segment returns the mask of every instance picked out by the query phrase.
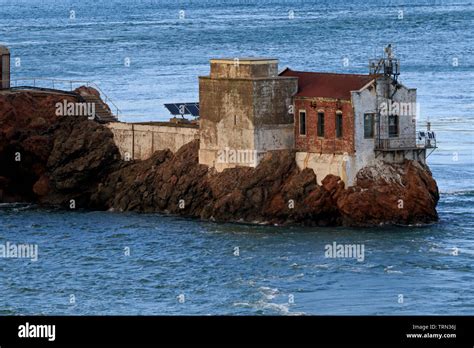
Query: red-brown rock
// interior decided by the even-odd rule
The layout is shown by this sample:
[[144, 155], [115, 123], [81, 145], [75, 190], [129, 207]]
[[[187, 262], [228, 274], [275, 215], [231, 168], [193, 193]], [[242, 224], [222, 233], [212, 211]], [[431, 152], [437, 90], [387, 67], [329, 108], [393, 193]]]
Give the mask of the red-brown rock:
[[[158, 151], [148, 160], [126, 162], [121, 160], [111, 132], [108, 128], [86, 118], [74, 117], [55, 117], [54, 104], [65, 96], [22, 93], [10, 95], [0, 95], [0, 201], [7, 202], [21, 200], [69, 207], [70, 200], [74, 198], [77, 208], [124, 211], [161, 212], [217, 221], [237, 221], [280, 224], [294, 223], [319, 226], [334, 225], [364, 226], [386, 223], [405, 224], [428, 223], [437, 220], [436, 205], [439, 198], [437, 186], [428, 168], [416, 162], [406, 161], [401, 164], [385, 164], [365, 168], [358, 173], [356, 186], [346, 188], [340, 177], [329, 175], [322, 180], [322, 185], [317, 185], [315, 173], [311, 169], [300, 170], [296, 167], [293, 150], [268, 152], [257, 168], [232, 168], [219, 173], [198, 162], [199, 140], [184, 145], [175, 155], [168, 150]], [[14, 154], [21, 152], [21, 162], [14, 162]], [[95, 93], [84, 87], [80, 93]]]

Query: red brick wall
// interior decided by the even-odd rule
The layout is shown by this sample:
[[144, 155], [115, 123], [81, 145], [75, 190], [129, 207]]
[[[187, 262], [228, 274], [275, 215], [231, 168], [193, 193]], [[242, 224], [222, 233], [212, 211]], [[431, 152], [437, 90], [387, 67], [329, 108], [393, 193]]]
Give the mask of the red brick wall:
[[[349, 154], [354, 153], [354, 117], [352, 104], [351, 101], [322, 98], [307, 98], [295, 97], [294, 101], [295, 129], [295, 147], [297, 151], [322, 153], [331, 154], [341, 154], [345, 152]], [[317, 137], [317, 125], [318, 117], [317, 115], [319, 111], [324, 111], [325, 117], [324, 138]], [[342, 111], [343, 125], [343, 131], [342, 138], [336, 138], [336, 111]], [[306, 110], [306, 136], [300, 135], [299, 114], [299, 110]]]

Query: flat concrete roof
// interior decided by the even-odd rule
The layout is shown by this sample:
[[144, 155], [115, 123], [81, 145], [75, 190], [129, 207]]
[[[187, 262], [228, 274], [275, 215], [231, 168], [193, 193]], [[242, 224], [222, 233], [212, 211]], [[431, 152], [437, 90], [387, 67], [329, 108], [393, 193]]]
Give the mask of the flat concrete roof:
[[278, 63], [278, 59], [274, 58], [258, 57], [237, 57], [233, 58], [220, 58], [210, 59], [210, 63], [216, 63], [233, 64], [237, 61], [241, 64], [263, 64], [274, 63]]
[[[224, 80], [234, 80], [232, 81], [239, 80], [245, 81], [268, 80], [282, 80], [286, 79], [289, 80], [294, 79], [298, 79], [298, 77], [288, 76], [280, 76], [276, 75], [278, 76], [258, 77], [237, 77], [233, 78], [229, 77], [218, 77], [217, 79]], [[215, 79], [217, 78], [214, 78], [209, 75], [204, 75], [206, 76], [198, 76], [199, 79]]]

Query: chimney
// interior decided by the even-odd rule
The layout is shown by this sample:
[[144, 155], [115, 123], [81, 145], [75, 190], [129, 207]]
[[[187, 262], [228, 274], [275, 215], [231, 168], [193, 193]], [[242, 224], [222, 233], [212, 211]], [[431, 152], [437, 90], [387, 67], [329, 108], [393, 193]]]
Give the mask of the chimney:
[[10, 87], [10, 53], [9, 49], [5, 46], [0, 46], [0, 89], [9, 89]]

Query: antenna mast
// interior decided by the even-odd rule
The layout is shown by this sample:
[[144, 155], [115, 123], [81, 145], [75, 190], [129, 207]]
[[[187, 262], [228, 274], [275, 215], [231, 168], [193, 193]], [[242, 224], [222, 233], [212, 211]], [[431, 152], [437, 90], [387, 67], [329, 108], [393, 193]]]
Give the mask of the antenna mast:
[[369, 59], [369, 71], [371, 75], [378, 75], [382, 74], [387, 77], [389, 77], [395, 81], [397, 81], [400, 74], [400, 59], [395, 58], [392, 46], [391, 44], [387, 44], [389, 45], [384, 49], [385, 57], [377, 59]]

